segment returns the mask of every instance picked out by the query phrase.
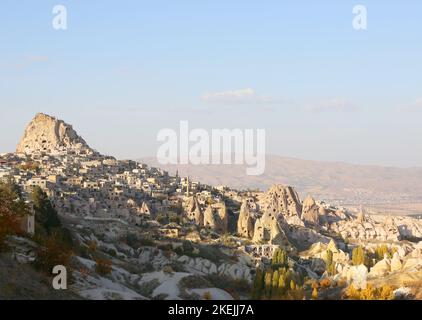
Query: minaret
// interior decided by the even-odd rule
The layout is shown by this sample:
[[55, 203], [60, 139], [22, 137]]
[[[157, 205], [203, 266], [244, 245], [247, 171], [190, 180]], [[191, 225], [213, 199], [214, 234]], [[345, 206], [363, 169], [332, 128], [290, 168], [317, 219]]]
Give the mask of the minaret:
[[190, 185], [189, 179], [189, 175], [187, 178], [187, 197], [189, 197], [189, 183]]
[[360, 209], [360, 210], [357, 216], [357, 219], [359, 223], [363, 223], [365, 220], [365, 212], [363, 207], [361, 204]]

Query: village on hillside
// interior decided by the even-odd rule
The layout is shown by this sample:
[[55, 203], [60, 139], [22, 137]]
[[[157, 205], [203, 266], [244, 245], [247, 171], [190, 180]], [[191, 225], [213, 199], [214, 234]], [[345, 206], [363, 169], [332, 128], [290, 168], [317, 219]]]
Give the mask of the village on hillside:
[[89, 147], [66, 122], [44, 114], [37, 114], [28, 126], [16, 152], [0, 156], [0, 183], [17, 185], [30, 212], [19, 219], [22, 235], [12, 235], [8, 241], [12, 256], [19, 264], [30, 265], [38, 259], [37, 227], [39, 212], [31, 194], [36, 190], [45, 195], [73, 240], [71, 264], [73, 280], [69, 290], [82, 299], [358, 299], [368, 294], [374, 298], [404, 299], [421, 298], [417, 291], [422, 277], [422, 220], [403, 216], [374, 216], [367, 214], [363, 208], [357, 215], [345, 209], [308, 196], [302, 201], [292, 186], [276, 185], [265, 191], [234, 190], [226, 186], [211, 186], [155, 168], [130, 160], [125, 161], [102, 155]]

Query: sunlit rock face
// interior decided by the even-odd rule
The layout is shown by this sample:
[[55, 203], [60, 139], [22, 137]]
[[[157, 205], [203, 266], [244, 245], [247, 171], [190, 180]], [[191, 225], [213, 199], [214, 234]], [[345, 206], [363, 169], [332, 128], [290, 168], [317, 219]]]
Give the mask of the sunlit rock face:
[[302, 220], [301, 221], [302, 206], [297, 193], [293, 187], [280, 185], [273, 185], [266, 193], [261, 201], [260, 205], [264, 210], [271, 211], [272, 215], [276, 218], [281, 218], [289, 224], [301, 226], [305, 226]]
[[17, 147], [16, 152], [25, 154], [42, 153], [56, 153], [61, 151], [70, 150], [80, 154], [92, 154], [94, 152], [80, 136], [76, 132], [71, 126], [63, 121], [48, 115], [39, 112], [33, 119], [26, 128], [23, 136]]

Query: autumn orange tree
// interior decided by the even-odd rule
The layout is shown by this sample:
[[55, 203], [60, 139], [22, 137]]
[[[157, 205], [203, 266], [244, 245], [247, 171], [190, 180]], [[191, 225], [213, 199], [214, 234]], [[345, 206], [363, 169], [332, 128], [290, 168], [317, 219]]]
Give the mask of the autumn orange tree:
[[362, 246], [358, 246], [352, 250], [352, 261], [353, 265], [358, 266], [363, 264], [364, 265], [369, 268], [372, 267], [371, 259], [366, 251]]
[[375, 287], [369, 283], [365, 289], [357, 289], [351, 284], [346, 290], [345, 294], [348, 299], [357, 300], [394, 300], [394, 292], [392, 287], [388, 285], [384, 285], [379, 287]]
[[96, 264], [95, 269], [97, 273], [104, 276], [110, 274], [112, 271], [112, 263], [110, 260], [106, 259], [96, 259]]
[[10, 235], [15, 234], [19, 231], [19, 224], [16, 215], [13, 214], [8, 208], [4, 208], [2, 203], [1, 202], [0, 213], [0, 251], [5, 249], [5, 242], [6, 238]]
[[43, 237], [40, 241], [40, 245], [37, 251], [37, 257], [34, 263], [37, 268], [42, 271], [48, 274], [51, 274], [54, 267], [58, 265], [68, 266], [73, 253], [71, 249], [62, 239], [61, 234], [54, 232], [48, 236]]
[[[46, 193], [40, 187], [36, 187], [32, 190], [31, 197], [35, 213], [35, 219], [36, 235], [34, 239], [39, 245], [36, 259], [34, 263], [37, 268], [47, 274], [51, 274], [54, 267], [58, 265], [69, 267], [71, 258], [73, 254], [73, 249], [74, 245], [71, 233], [68, 229], [63, 226], [57, 212], [50, 201]], [[72, 270], [68, 269], [68, 273]]]
[[374, 253], [376, 261], [380, 261], [383, 260], [385, 255], [387, 255], [387, 257], [391, 259], [397, 250], [396, 248], [391, 248], [390, 250], [386, 244], [382, 244], [382, 245], [376, 247]]
[[0, 250], [5, 250], [5, 241], [8, 236], [15, 234], [21, 234], [22, 232], [20, 225], [20, 220], [24, 215], [29, 214], [29, 209], [22, 198], [18, 187], [12, 182], [6, 183], [0, 183]]

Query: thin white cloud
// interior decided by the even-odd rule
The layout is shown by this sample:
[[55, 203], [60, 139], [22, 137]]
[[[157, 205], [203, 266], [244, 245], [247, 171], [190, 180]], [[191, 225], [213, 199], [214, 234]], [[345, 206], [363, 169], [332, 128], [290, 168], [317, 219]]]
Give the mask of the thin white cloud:
[[420, 98], [418, 99], [404, 107], [401, 108], [401, 110], [406, 111], [422, 111], [422, 98]]
[[49, 61], [49, 57], [44, 55], [29, 55], [18, 61], [12, 62], [7, 62], [0, 65], [0, 69], [19, 71], [24, 70], [33, 65], [40, 63], [44, 63]]
[[27, 61], [32, 63], [41, 62], [47, 62], [49, 59], [49, 57], [45, 55], [32, 55], [27, 57]]
[[308, 111], [315, 112], [348, 112], [357, 111], [358, 109], [357, 107], [345, 99], [339, 98], [335, 98], [329, 100], [317, 102], [313, 104], [309, 104], [306, 108]]
[[284, 101], [281, 99], [263, 96], [258, 94], [254, 89], [250, 88], [246, 88], [242, 89], [226, 91], [210, 93], [207, 93], [202, 96], [202, 100], [208, 102], [213, 103], [230, 104], [274, 104], [279, 103]]

